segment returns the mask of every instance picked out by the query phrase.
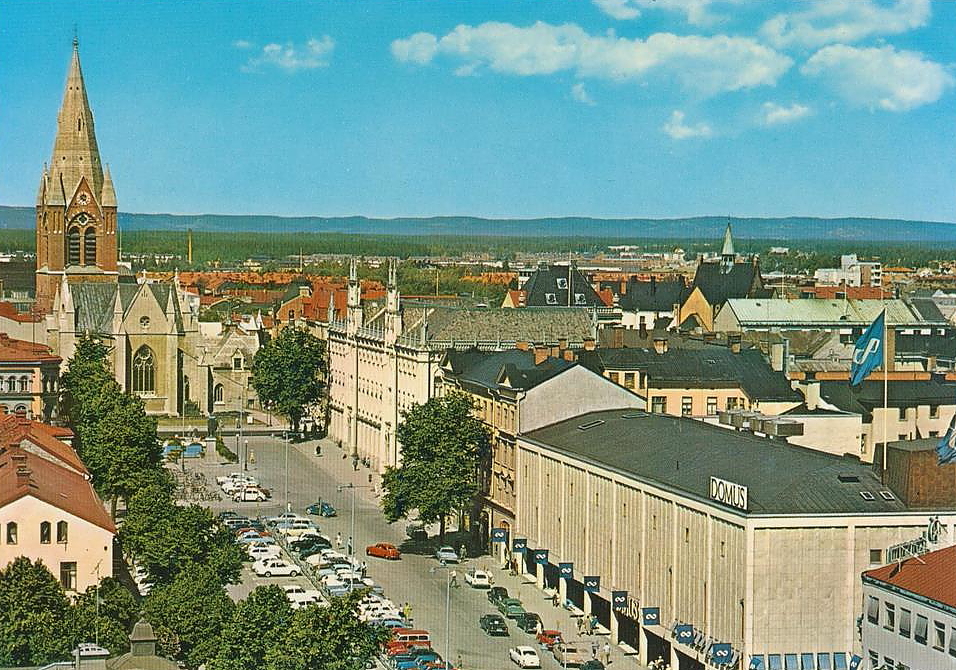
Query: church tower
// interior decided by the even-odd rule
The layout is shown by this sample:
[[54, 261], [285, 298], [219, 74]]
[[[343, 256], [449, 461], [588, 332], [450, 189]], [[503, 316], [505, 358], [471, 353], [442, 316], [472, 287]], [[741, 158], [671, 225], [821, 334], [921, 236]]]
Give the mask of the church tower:
[[95, 138], [93, 117], [87, 97], [78, 54], [78, 41], [74, 38], [72, 56], [64, 95], [57, 122], [57, 131], [50, 165], [44, 167], [37, 196], [36, 209], [36, 292], [38, 309], [48, 313], [52, 308], [55, 293], [64, 275], [71, 281], [117, 281], [117, 206], [114, 188], [108, 167], [104, 172]]

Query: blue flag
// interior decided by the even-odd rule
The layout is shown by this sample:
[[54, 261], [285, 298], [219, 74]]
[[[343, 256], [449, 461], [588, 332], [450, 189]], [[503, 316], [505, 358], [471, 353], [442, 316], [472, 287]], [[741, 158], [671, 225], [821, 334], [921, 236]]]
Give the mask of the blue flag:
[[883, 363], [884, 353], [884, 331], [885, 309], [856, 342], [852, 357], [852, 363], [850, 377], [850, 385], [855, 386], [860, 384], [870, 373], [874, 369]]
[[940, 440], [936, 448], [938, 456], [938, 464], [941, 465], [956, 463], [956, 445], [953, 444], [956, 442], [956, 416], [955, 414], [947, 431]]

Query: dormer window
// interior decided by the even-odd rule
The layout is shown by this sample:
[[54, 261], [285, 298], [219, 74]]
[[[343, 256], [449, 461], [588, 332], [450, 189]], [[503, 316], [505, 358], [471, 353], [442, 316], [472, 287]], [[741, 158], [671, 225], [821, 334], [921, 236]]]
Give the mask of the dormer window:
[[555, 293], [546, 293], [545, 296], [546, 300], [546, 304], [551, 305], [557, 305], [557, 298]]
[[556, 279], [557, 289], [562, 290], [568, 290], [568, 283], [567, 278], [561, 277]]
[[585, 295], [581, 293], [574, 293], [574, 302], [578, 305], [582, 305], [586, 304]]
[[243, 360], [241, 356], [237, 356], [233, 358], [233, 370], [243, 370]]

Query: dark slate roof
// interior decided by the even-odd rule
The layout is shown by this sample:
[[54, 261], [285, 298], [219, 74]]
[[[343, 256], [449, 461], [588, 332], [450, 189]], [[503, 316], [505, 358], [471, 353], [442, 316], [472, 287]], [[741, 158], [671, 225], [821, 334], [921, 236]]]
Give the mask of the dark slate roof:
[[907, 335], [896, 333], [896, 349], [897, 355], [923, 355], [952, 360], [956, 360], [956, 339], [950, 331], [945, 335], [932, 334], [928, 335], [919, 334]]
[[682, 278], [666, 281], [658, 281], [653, 278], [649, 281], [643, 281], [631, 277], [626, 286], [626, 292], [619, 297], [619, 305], [622, 309], [632, 311], [671, 311], [675, 304], [682, 304], [689, 292]]
[[711, 262], [703, 262], [699, 264], [691, 288], [700, 288], [704, 296], [711, 305], [719, 305], [731, 298], [753, 298], [770, 296], [770, 292], [757, 287], [762, 287], [762, 283], [759, 273], [759, 265], [751, 262], [745, 262], [735, 263], [727, 272], [723, 263]]
[[804, 398], [800, 393], [792, 389], [784, 374], [771, 368], [758, 349], [746, 349], [734, 354], [728, 347], [708, 345], [701, 348], [677, 348], [659, 354], [652, 348], [599, 349], [589, 352], [580, 352], [579, 357], [580, 362], [595, 371], [603, 374], [604, 370], [638, 370], [649, 377], [651, 385], [659, 387], [702, 388], [713, 388], [717, 386], [738, 385], [752, 398], [763, 401], [785, 401], [800, 402]]
[[[606, 467], [629, 476], [720, 507], [726, 506], [709, 500], [709, 478], [713, 476], [748, 487], [749, 514], [879, 514], [907, 511], [906, 506], [893, 495], [893, 500], [884, 500], [879, 493], [886, 490], [870, 467], [851, 457], [843, 457], [714, 426], [690, 419], [622, 410], [612, 410], [587, 414], [527, 433], [525, 439], [555, 451]], [[860, 481], [845, 482], [838, 480], [839, 475], [855, 477]], [[864, 500], [860, 491], [869, 492], [875, 500]], [[586, 429], [579, 428], [598, 421], [603, 422]]]
[[584, 275], [575, 268], [571, 270], [572, 287], [574, 295], [569, 304], [567, 283], [569, 272], [569, 266], [543, 265], [538, 267], [521, 288], [527, 293], [526, 305], [539, 307], [556, 306], [564, 307], [573, 306], [579, 307], [586, 306], [592, 307], [605, 305]]
[[[559, 339], [566, 338], [573, 346], [581, 346], [585, 338], [594, 337], [593, 311], [589, 308], [556, 308], [530, 307], [517, 309], [511, 308], [463, 308], [442, 306], [403, 307], [404, 341], [425, 342], [435, 344], [482, 342], [501, 342], [502, 346], [512, 344], [517, 341], [540, 342], [554, 345]], [[382, 328], [385, 314], [383, 309], [369, 324], [371, 328]]]
[[464, 385], [474, 388], [495, 389], [503, 385], [507, 379], [509, 389], [528, 390], [575, 366], [575, 362], [549, 357], [539, 364], [535, 365], [533, 351], [514, 350], [487, 352], [474, 349], [461, 351], [449, 350], [443, 362], [446, 376], [452, 376]]
[[[883, 406], [883, 380], [865, 381], [857, 387], [850, 387], [846, 381], [823, 381], [820, 386], [820, 398], [842, 410], [864, 415], [864, 422], [872, 421], [872, 410]], [[899, 408], [914, 407], [918, 405], [956, 405], [956, 384], [946, 384], [934, 378], [929, 380], [913, 381], [900, 381], [890, 380], [887, 385], [888, 406]]]
[[947, 321], [936, 304], [932, 299], [922, 298], [910, 298], [909, 303], [920, 316], [926, 321], [943, 322]]
[[117, 284], [110, 282], [78, 282], [69, 284], [70, 293], [74, 307], [75, 328], [77, 332], [86, 332], [104, 334], [111, 334], [114, 303], [117, 291]]

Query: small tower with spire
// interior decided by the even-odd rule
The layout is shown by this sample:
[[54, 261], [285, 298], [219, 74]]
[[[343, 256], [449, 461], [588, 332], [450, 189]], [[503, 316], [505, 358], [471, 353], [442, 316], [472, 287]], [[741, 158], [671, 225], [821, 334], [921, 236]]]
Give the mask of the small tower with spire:
[[355, 335], [364, 324], [364, 314], [361, 299], [361, 286], [358, 278], [357, 261], [355, 257], [350, 257], [349, 266], [349, 275], [347, 293], [347, 332], [351, 335]]
[[50, 164], [43, 169], [37, 195], [36, 210], [37, 259], [36, 276], [38, 308], [49, 312], [62, 277], [74, 272], [74, 276], [101, 281], [117, 279], [117, 201], [110, 170], [102, 166], [94, 129], [94, 122], [87, 95], [79, 57], [78, 40], [74, 37], [72, 54], [63, 99], [57, 121], [57, 129]]
[[723, 273], [730, 272], [733, 268], [736, 258], [732, 237], [731, 223], [728, 221], [724, 234], [721, 252], [721, 269]]

